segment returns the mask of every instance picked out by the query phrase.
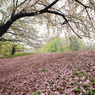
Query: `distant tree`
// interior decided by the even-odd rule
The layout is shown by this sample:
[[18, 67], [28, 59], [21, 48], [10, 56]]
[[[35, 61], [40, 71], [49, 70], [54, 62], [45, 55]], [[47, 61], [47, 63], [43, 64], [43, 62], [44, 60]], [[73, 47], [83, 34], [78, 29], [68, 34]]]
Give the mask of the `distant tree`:
[[86, 44], [83, 39], [79, 39], [79, 38], [75, 36], [72, 36], [67, 39], [64, 38], [63, 41], [63, 48], [64, 52], [78, 51], [80, 51], [85, 50]]
[[62, 50], [62, 40], [60, 38], [56, 38], [52, 40], [48, 42], [47, 42], [44, 48], [45, 52], [62, 52], [63, 48]]
[[78, 42], [78, 38], [76, 36], [72, 36], [71, 38], [70, 36], [70, 50], [73, 51], [78, 51], [80, 47]]
[[6, 55], [10, 55], [10, 50], [11, 52], [10, 48], [11, 50], [11, 44], [8, 43], [10, 42], [1, 42], [0, 40], [0, 54]]
[[8, 41], [4, 42], [0, 41], [0, 54], [7, 55], [12, 55], [16, 53], [22, 53], [23, 51], [23, 46], [18, 43], [14, 42], [16, 43], [13, 43]]

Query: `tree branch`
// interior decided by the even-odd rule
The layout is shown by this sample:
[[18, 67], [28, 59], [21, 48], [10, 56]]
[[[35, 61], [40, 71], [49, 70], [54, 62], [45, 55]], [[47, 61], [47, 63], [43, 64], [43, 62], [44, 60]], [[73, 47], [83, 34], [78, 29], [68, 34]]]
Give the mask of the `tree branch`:
[[16, 2], [16, 7], [18, 3], [18, 0]]
[[[46, 13], [49, 8], [50, 8], [60, 0], [56, 0], [49, 5], [43, 9], [42, 10], [30, 13], [18, 13], [12, 17], [11, 21], [13, 22], [20, 18], [28, 16], [34, 16], [45, 13], [45, 11]], [[25, 1], [26, 1], [27, 0], [25, 0]]]
[[12, 39], [10, 39], [0, 38], [0, 41], [5, 42], [6, 41], [17, 42], [21, 42], [23, 41]]
[[10, 32], [6, 32], [16, 36], [21, 36], [26, 38], [33, 39], [33, 37], [24, 35], [25, 34], [18, 34]]
[[95, 31], [95, 28], [93, 24], [92, 20], [89, 13], [87, 9], [85, 8], [87, 14], [91, 24]]
[[91, 6], [87, 6], [80, 2], [81, 1], [76, 0], [75, 1], [83, 6], [83, 7], [88, 8]]
[[20, 5], [24, 4], [27, 0], [25, 0], [21, 3], [20, 4]]
[[44, 9], [45, 10], [47, 10], [57, 3], [59, 0], [56, 0], [53, 2]]
[[63, 22], [65, 24], [69, 22], [68, 21], [64, 14], [60, 13], [56, 11], [47, 10], [46, 13], [51, 13], [57, 15], [62, 16], [65, 21], [65, 23]]
[[70, 27], [74, 34], [76, 34], [76, 36], [80, 38], [81, 39], [83, 38], [79, 36], [74, 30], [70, 24], [68, 22], [69, 27]]

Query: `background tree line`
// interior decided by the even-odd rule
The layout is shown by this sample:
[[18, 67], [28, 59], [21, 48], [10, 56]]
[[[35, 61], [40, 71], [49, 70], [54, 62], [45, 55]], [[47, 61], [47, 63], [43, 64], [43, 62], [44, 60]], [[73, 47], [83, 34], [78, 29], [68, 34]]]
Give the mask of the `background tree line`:
[[77, 38], [79, 37], [74, 36], [70, 36], [70, 37], [66, 39], [67, 38], [59, 38], [57, 37], [53, 38], [45, 43], [42, 47], [43, 48], [38, 49], [39, 52], [68, 52], [77, 51], [81, 51], [90, 49], [94, 49], [95, 47], [95, 42], [91, 43], [93, 42], [86, 42], [85, 40], [81, 39]]
[[[40, 53], [49, 52], [67, 52], [80, 51], [92, 49], [95, 49], [95, 44], [94, 40], [93, 43], [89, 41], [86, 41], [75, 36], [71, 36], [68, 38], [64, 38], [66, 37], [62, 38], [56, 37], [52, 38], [48, 41], [45, 43], [42, 44], [44, 45], [41, 44], [40, 48], [34, 48], [34, 49], [30, 47], [30, 50], [28, 49], [30, 53], [36, 52]], [[5, 42], [0, 41], [1, 45], [0, 43], [0, 54], [5, 55], [5, 56], [17, 54], [24, 53], [25, 50], [27, 54], [28, 53], [27, 48], [27, 47], [22, 46], [22, 44], [10, 42], [9, 41]]]

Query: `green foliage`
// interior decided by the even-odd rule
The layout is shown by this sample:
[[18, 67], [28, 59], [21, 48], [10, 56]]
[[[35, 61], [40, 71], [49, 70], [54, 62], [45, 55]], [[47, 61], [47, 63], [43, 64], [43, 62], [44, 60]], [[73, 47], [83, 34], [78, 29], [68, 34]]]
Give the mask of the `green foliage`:
[[91, 89], [90, 89], [84, 94], [87, 95], [95, 95], [95, 90]]
[[78, 51], [79, 50], [79, 46], [78, 39], [76, 36], [71, 36], [70, 39], [71, 37], [70, 42], [70, 50], [73, 51]]
[[45, 83], [45, 86], [48, 86], [48, 83]]
[[11, 44], [8, 43], [10, 42], [4, 42], [0, 41], [0, 54], [6, 55], [10, 55], [11, 49]]
[[48, 42], [47, 43], [44, 48], [44, 51], [47, 52], [62, 52], [63, 51], [62, 46], [62, 42], [60, 38], [57, 38], [53, 40]]
[[66, 59], [68, 60], [72, 60], [71, 57], [67, 57]]
[[78, 83], [76, 82], [72, 82], [71, 85], [78, 85]]
[[77, 71], [72, 72], [76, 75], [78, 75], [80, 73]]
[[88, 89], [89, 88], [89, 84], [85, 84], [83, 85], [84, 89]]
[[77, 51], [81, 51], [86, 50], [87, 47], [86, 44], [83, 39], [79, 39], [79, 38], [75, 36], [72, 36], [68, 38], [55, 38], [47, 42], [43, 47], [44, 48], [40, 48], [38, 51], [43, 52], [68, 52]]
[[93, 78], [92, 77], [91, 82], [95, 82], [95, 78]]
[[75, 78], [74, 74], [73, 76], [72, 74], [71, 78]]
[[60, 91], [60, 94], [64, 94], [66, 92], [64, 91]]
[[95, 85], [95, 82], [92, 82], [93, 85]]
[[82, 77], [86, 74], [81, 71], [74, 71], [73, 73], [79, 77]]
[[44, 69], [43, 67], [42, 72], [48, 72], [48, 69]]
[[85, 50], [86, 45], [83, 40], [78, 38], [79, 37], [73, 36], [69, 37], [68, 39], [64, 39], [63, 42], [64, 42], [63, 45], [64, 52], [69, 52], [76, 51], [80, 51]]
[[71, 36], [69, 40], [70, 46], [71, 47], [69, 47], [71, 51], [78, 51], [85, 50], [86, 45], [82, 39], [80, 39], [76, 36]]
[[64, 39], [66, 38], [60, 39], [62, 38], [56, 38], [46, 43], [45, 48], [44, 46], [44, 51], [47, 52], [67, 52], [76, 51], [80, 51], [85, 49], [85, 43], [84, 45], [83, 40], [81, 40], [75, 36], [71, 36], [70, 39]]
[[82, 91], [78, 88], [77, 88], [73, 90], [73, 92], [78, 93], [80, 93]]
[[13, 43], [8, 41], [4, 42], [0, 41], [0, 54], [2, 54], [6, 56], [9, 56], [11, 54], [13, 46], [15, 46], [15, 53], [19, 53], [17, 52], [22, 53], [22, 46], [17, 43]]
[[83, 77], [84, 74], [83, 73], [79, 73], [78, 76], [79, 77]]
[[37, 92], [33, 93], [30, 94], [32, 95], [40, 95], [42, 93], [39, 89]]

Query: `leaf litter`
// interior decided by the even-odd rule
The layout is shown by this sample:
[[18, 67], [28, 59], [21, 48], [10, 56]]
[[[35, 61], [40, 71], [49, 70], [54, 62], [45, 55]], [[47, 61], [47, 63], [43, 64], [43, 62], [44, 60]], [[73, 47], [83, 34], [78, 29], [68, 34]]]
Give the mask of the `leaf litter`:
[[0, 59], [0, 95], [94, 95], [95, 93], [95, 50], [89, 50], [87, 51], [82, 51], [66, 53], [48, 53], [34, 54], [21, 57], [11, 58], [6, 58]]

